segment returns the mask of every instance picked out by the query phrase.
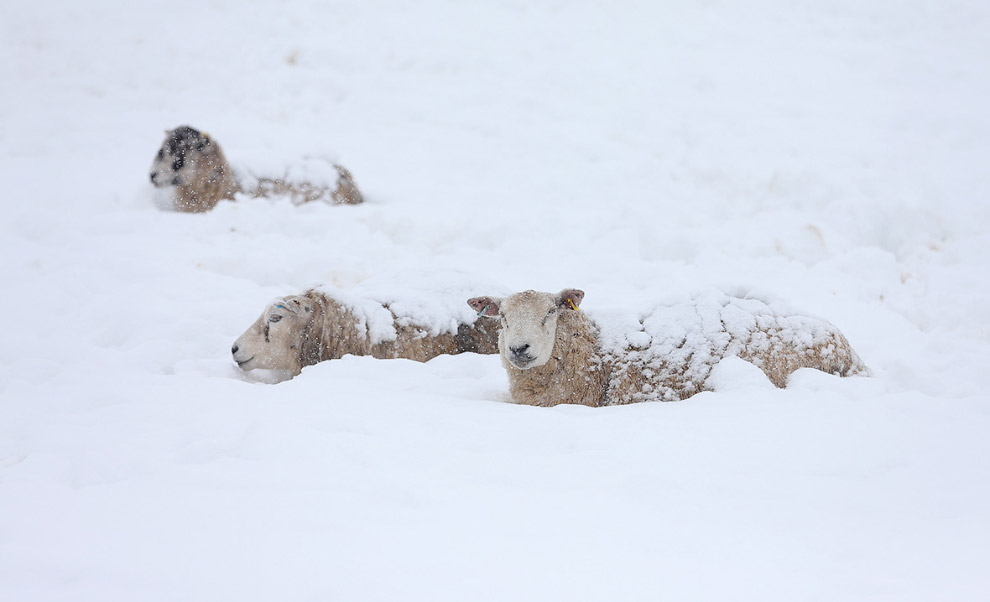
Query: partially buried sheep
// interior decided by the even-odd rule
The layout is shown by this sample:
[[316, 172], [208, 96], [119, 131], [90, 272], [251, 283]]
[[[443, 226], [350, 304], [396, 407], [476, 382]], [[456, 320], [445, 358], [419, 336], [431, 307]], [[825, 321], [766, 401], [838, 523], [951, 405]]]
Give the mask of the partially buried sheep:
[[839, 330], [826, 321], [792, 313], [755, 298], [710, 292], [682, 302], [657, 307], [638, 316], [605, 313], [598, 324], [578, 308], [585, 294], [577, 289], [566, 289], [557, 294], [526, 291], [503, 298], [488, 296], [470, 298], [467, 304], [481, 315], [498, 318], [501, 326], [498, 339], [499, 350], [509, 377], [511, 396], [516, 403], [548, 407], [564, 403], [600, 406], [647, 401], [668, 401], [684, 399], [708, 388], [705, 384], [713, 367], [723, 358], [737, 356], [758, 366], [776, 387], [784, 387], [789, 374], [800, 368], [812, 368], [843, 376], [869, 372]]
[[349, 171], [343, 166], [320, 159], [306, 159], [321, 168], [332, 168], [333, 174], [322, 181], [298, 180], [287, 175], [280, 177], [253, 177], [245, 173], [239, 181], [218, 143], [208, 135], [188, 126], [180, 126], [166, 132], [166, 137], [153, 162], [150, 171], [150, 182], [158, 188], [174, 187], [173, 204], [177, 210], [189, 212], [207, 212], [223, 199], [233, 200], [236, 194], [242, 192], [254, 197], [289, 196], [295, 205], [320, 199], [339, 204], [358, 204], [363, 202], [363, 197]]
[[491, 321], [478, 319], [472, 314], [451, 316], [444, 320], [420, 320], [373, 300], [348, 298], [340, 293], [334, 295], [311, 289], [304, 294], [284, 297], [271, 304], [251, 327], [236, 340], [231, 349], [234, 361], [244, 370], [263, 369], [285, 371], [297, 376], [303, 368], [326, 360], [337, 359], [347, 354], [385, 359], [401, 358], [424, 362], [440, 355], [470, 352], [485, 354], [498, 354], [497, 327]]

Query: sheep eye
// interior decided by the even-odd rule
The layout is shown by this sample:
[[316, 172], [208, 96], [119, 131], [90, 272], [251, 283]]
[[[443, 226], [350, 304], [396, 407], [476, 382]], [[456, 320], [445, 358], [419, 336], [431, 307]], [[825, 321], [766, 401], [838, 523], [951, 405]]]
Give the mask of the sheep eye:
[[281, 317], [283, 316], [275, 314], [277, 315], [273, 315], [269, 318], [269, 322], [274, 323], [279, 321], [283, 318]]

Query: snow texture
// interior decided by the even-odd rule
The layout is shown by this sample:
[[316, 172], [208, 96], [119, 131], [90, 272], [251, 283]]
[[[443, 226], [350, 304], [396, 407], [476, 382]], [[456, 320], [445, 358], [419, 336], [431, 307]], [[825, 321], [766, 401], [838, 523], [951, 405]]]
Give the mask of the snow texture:
[[[689, 2], [509, 0], [486, 2], [122, 2], [11, 3], [0, 18], [0, 258], [0, 601], [514, 600], [990, 600], [990, 369], [990, 180], [986, 176], [990, 147], [990, 4], [975, 0]], [[419, 362], [350, 356], [316, 364], [281, 384], [263, 384], [233, 365], [230, 346], [269, 299], [323, 285], [350, 294], [385, 274], [411, 274], [373, 291], [412, 320], [431, 322], [449, 308], [420, 304], [417, 273], [458, 273], [513, 290], [585, 289], [583, 309], [605, 322], [609, 307], [630, 310], [641, 345], [708, 322], [664, 309], [705, 290], [764, 291], [756, 299], [782, 299], [837, 326], [873, 373], [870, 378], [846, 378], [800, 369], [778, 390], [747, 363], [727, 359], [713, 367], [712, 389], [680, 402], [604, 407], [528, 407], [509, 403], [507, 378], [498, 356], [463, 354]], [[332, 157], [351, 171], [367, 202], [350, 206], [243, 197], [198, 215], [161, 209], [147, 172], [165, 130], [182, 123], [210, 132], [236, 167], [257, 175], [311, 170], [304, 157]], [[369, 313], [378, 337], [390, 333]]]

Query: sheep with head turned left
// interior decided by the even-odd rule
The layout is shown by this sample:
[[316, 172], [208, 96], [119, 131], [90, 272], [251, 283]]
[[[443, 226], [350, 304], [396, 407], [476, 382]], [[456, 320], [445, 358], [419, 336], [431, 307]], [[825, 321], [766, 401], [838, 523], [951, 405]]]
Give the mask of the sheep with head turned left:
[[233, 200], [236, 194], [242, 192], [254, 197], [289, 196], [295, 204], [322, 199], [336, 204], [358, 204], [363, 202], [363, 197], [349, 171], [341, 165], [332, 164], [337, 176], [334, 186], [304, 181], [295, 181], [285, 177], [257, 177], [246, 187], [239, 181], [218, 142], [207, 134], [192, 127], [183, 125], [166, 132], [166, 136], [152, 163], [149, 175], [151, 183], [158, 188], [174, 188], [172, 198], [175, 209], [186, 212], [205, 212], [210, 210], [221, 200]]
[[497, 329], [495, 325], [476, 316], [471, 321], [459, 316], [450, 316], [444, 328], [438, 329], [411, 322], [408, 317], [396, 315], [394, 310], [378, 302], [367, 300], [388, 317], [391, 336], [380, 340], [370, 332], [364, 312], [320, 290], [310, 290], [302, 294], [283, 297], [270, 304], [254, 323], [235, 341], [231, 349], [233, 360], [243, 370], [265, 369], [285, 372], [293, 376], [298, 375], [304, 367], [349, 355], [370, 356], [380, 359], [407, 359], [424, 362], [441, 355], [451, 355], [468, 352], [483, 354], [497, 354]]

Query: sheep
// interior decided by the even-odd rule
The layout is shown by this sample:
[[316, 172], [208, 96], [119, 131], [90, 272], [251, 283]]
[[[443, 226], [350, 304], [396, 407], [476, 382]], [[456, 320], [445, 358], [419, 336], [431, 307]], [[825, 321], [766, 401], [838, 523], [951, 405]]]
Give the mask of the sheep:
[[174, 187], [173, 204], [177, 210], [187, 212], [207, 212], [223, 199], [233, 200], [237, 193], [242, 192], [254, 197], [289, 196], [295, 205], [326, 198], [337, 204], [358, 204], [364, 201], [350, 171], [340, 165], [333, 163], [335, 186], [302, 181], [290, 181], [286, 178], [252, 178], [245, 175], [244, 182], [239, 182], [219, 144], [207, 134], [188, 126], [180, 126], [172, 130], [166, 130], [166, 137], [150, 167], [150, 182], [158, 188]]
[[[445, 325], [429, 325], [398, 314], [386, 304], [375, 301], [361, 303], [347, 302], [319, 290], [311, 289], [303, 294], [284, 297], [269, 305], [259, 318], [234, 343], [231, 350], [234, 361], [243, 370], [265, 369], [283, 371], [295, 376], [305, 367], [327, 360], [337, 359], [347, 354], [385, 359], [401, 358], [424, 362], [440, 355], [468, 352], [483, 354], [498, 354], [496, 327], [487, 320], [474, 319], [470, 322], [453, 316]], [[383, 315], [389, 324], [381, 324]]]
[[639, 317], [604, 314], [598, 324], [579, 308], [585, 292], [577, 289], [565, 289], [556, 294], [529, 290], [504, 297], [481, 296], [468, 299], [468, 305], [480, 315], [500, 320], [498, 344], [502, 362], [508, 374], [511, 398], [518, 404], [546, 406], [568, 403], [597, 407], [647, 401], [683, 400], [705, 389], [710, 370], [724, 357], [737, 356], [759, 367], [776, 387], [785, 387], [789, 374], [803, 366], [843, 376], [869, 372], [838, 328], [825, 321], [792, 313], [747, 296], [730, 296], [720, 292], [701, 294], [689, 302], [657, 307]]

